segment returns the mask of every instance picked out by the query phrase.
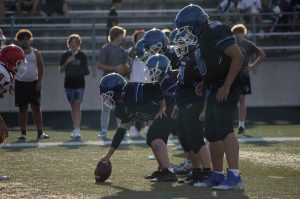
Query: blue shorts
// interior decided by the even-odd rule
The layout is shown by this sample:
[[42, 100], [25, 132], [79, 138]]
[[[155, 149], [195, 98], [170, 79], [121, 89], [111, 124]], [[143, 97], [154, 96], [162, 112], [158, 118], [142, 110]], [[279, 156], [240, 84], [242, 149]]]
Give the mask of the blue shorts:
[[76, 100], [80, 100], [82, 103], [84, 91], [84, 88], [78, 88], [76, 89], [65, 89], [67, 96], [69, 102], [72, 103]]

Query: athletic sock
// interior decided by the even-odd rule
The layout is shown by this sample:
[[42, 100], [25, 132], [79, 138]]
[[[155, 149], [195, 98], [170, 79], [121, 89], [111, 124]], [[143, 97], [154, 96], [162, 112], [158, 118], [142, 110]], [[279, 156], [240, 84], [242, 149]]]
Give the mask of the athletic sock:
[[245, 121], [239, 121], [239, 127], [245, 128]]
[[38, 137], [40, 137], [43, 133], [43, 131], [42, 130], [38, 130], [37, 133], [38, 133]]
[[21, 130], [21, 134], [26, 136], [26, 130]]
[[237, 177], [241, 174], [240, 173], [239, 169], [227, 169], [230, 171]]

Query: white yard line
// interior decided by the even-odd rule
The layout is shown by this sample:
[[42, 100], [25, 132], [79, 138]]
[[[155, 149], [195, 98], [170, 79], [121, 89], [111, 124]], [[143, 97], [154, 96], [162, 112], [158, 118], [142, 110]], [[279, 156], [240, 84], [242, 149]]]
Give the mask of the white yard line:
[[[57, 146], [73, 146], [92, 145], [96, 145], [101, 146], [110, 145], [112, 141], [104, 141], [100, 140], [98, 141], [82, 141], [68, 142], [70, 141], [62, 142], [39, 142], [11, 143], [7, 143], [0, 145], [0, 148], [8, 148], [27, 147], [36, 147]], [[300, 137], [266, 137], [264, 138], [239, 138], [239, 142], [245, 143], [254, 142], [275, 142], [296, 141], [300, 141]], [[125, 141], [121, 141], [123, 142], [121, 144], [125, 145], [132, 144], [138, 145], [142, 144], [146, 144], [146, 140], [129, 140]], [[168, 140], [168, 145], [171, 145], [178, 144], [178, 140]]]

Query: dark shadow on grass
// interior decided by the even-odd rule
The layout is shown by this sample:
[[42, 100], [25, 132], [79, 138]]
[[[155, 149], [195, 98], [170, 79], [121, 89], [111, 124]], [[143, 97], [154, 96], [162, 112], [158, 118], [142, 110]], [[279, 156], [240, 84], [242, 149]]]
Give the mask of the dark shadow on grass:
[[[36, 146], [21, 146], [13, 147], [1, 148], [7, 151], [8, 152], [19, 152], [24, 150], [25, 149], [34, 148], [38, 148], [37, 144]], [[6, 144], [24, 144], [29, 143], [30, 145], [30, 143], [34, 144], [38, 142], [38, 140], [37, 139], [33, 140], [26, 141], [26, 139], [17, 139], [17, 140]]]
[[[248, 199], [249, 197], [245, 195], [244, 191], [217, 191], [209, 189], [201, 189], [188, 185], [183, 184], [175, 187], [173, 183], [167, 182], [162, 183], [155, 183], [151, 184], [151, 191], [140, 191], [114, 185], [113, 183], [100, 183], [96, 186], [109, 186], [114, 188], [118, 190], [118, 193], [110, 196], [101, 197], [104, 199], [117, 199], [121, 198], [136, 199], [153, 199], [160, 198], [164, 199], [183, 198], [196, 199], [203, 198], [201, 199], [212, 198], [217, 198], [240, 199]], [[145, 180], [144, 178], [140, 180]]]
[[83, 141], [79, 138], [73, 138], [67, 141], [65, 141], [60, 145], [58, 145], [58, 147], [62, 147], [68, 149], [78, 149], [82, 147], [88, 146], [88, 144], [85, 144], [84, 141]]

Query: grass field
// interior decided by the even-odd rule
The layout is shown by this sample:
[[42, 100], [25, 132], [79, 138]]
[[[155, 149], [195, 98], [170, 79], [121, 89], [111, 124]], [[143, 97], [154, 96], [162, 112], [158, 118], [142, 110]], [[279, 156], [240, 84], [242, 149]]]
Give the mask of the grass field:
[[[153, 183], [144, 179], [145, 175], [149, 174], [157, 168], [156, 161], [148, 160], [148, 155], [152, 154], [150, 148], [145, 145], [122, 145], [112, 158], [113, 172], [108, 183], [95, 184], [93, 176], [93, 170], [100, 157], [106, 150], [108, 146], [64, 146], [42, 147], [12, 148], [0, 148], [0, 174], [11, 175], [11, 180], [0, 182], [0, 198], [100, 198], [112, 199], [117, 198], [151, 199], [192, 198], [290, 198], [300, 198], [300, 142], [295, 140], [290, 142], [271, 142], [241, 143], [240, 166], [245, 183], [244, 191], [217, 191], [195, 188], [191, 186], [177, 183]], [[300, 136], [300, 125], [278, 125], [274, 126], [261, 125], [249, 128], [248, 132], [244, 137], [276, 137], [287, 136], [296, 137]], [[50, 139], [40, 141], [42, 142], [71, 141], [69, 137], [69, 130], [63, 131], [49, 131]], [[83, 141], [97, 141], [97, 130], [93, 131], [82, 131]], [[182, 152], [173, 150], [170, 145], [170, 155], [172, 163], [176, 164], [182, 161]], [[17, 132], [12, 132], [5, 143], [16, 143]], [[29, 132], [29, 136], [26, 142], [35, 141], [35, 132]]]

